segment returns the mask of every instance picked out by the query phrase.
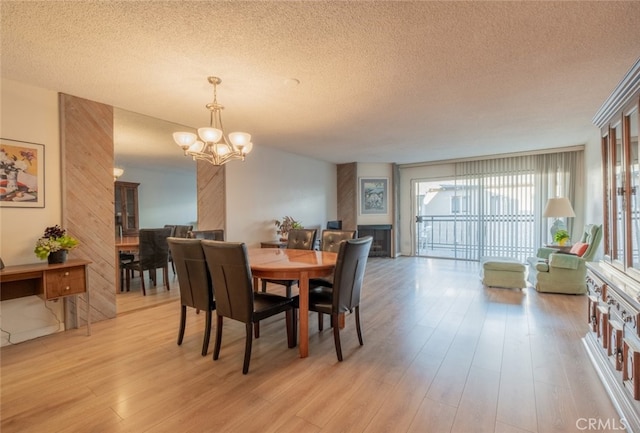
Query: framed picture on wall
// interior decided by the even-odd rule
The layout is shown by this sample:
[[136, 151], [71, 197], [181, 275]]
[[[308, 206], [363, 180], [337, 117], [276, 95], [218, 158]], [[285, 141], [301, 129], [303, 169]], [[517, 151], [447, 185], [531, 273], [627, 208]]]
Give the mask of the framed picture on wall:
[[44, 145], [22, 141], [0, 138], [0, 207], [40, 208], [44, 208]]
[[388, 214], [388, 178], [360, 178], [360, 214]]

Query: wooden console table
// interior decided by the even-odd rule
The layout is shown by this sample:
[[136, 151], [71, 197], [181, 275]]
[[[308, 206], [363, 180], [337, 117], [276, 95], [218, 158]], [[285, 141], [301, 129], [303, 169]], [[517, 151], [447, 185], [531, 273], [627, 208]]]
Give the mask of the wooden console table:
[[54, 264], [42, 263], [12, 266], [6, 267], [0, 271], [0, 301], [35, 295], [39, 296], [45, 300], [55, 300], [69, 296], [76, 296], [76, 324], [79, 324], [79, 310], [77, 296], [84, 293], [87, 306], [87, 335], [91, 335], [90, 312], [90, 297], [88, 281], [88, 265], [93, 262], [87, 260], [73, 259], [61, 264]]

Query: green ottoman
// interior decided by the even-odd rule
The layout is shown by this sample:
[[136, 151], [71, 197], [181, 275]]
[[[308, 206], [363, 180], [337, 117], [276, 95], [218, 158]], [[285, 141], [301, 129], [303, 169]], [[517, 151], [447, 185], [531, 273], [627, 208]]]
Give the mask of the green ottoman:
[[484, 257], [481, 261], [481, 273], [482, 283], [486, 286], [490, 287], [509, 288], [526, 288], [525, 273], [525, 265], [516, 259], [507, 257]]

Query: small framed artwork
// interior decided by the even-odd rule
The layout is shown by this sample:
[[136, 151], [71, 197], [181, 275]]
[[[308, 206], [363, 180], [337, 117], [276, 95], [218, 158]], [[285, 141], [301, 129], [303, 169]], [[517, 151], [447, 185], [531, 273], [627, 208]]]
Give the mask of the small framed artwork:
[[364, 215], [369, 214], [388, 214], [388, 178], [360, 178], [360, 213]]
[[0, 138], [0, 207], [44, 208], [44, 145], [22, 141]]

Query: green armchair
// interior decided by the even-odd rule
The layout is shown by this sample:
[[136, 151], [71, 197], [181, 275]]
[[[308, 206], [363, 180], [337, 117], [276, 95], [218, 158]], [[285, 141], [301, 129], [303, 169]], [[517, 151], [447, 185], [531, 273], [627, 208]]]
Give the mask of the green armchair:
[[536, 257], [528, 258], [528, 281], [540, 292], [574, 294], [583, 294], [587, 293], [586, 280], [586, 262], [591, 261], [595, 258], [597, 250], [602, 238], [602, 225], [589, 224], [585, 226], [580, 242], [589, 245], [581, 256], [560, 253], [552, 248], [539, 248]]

